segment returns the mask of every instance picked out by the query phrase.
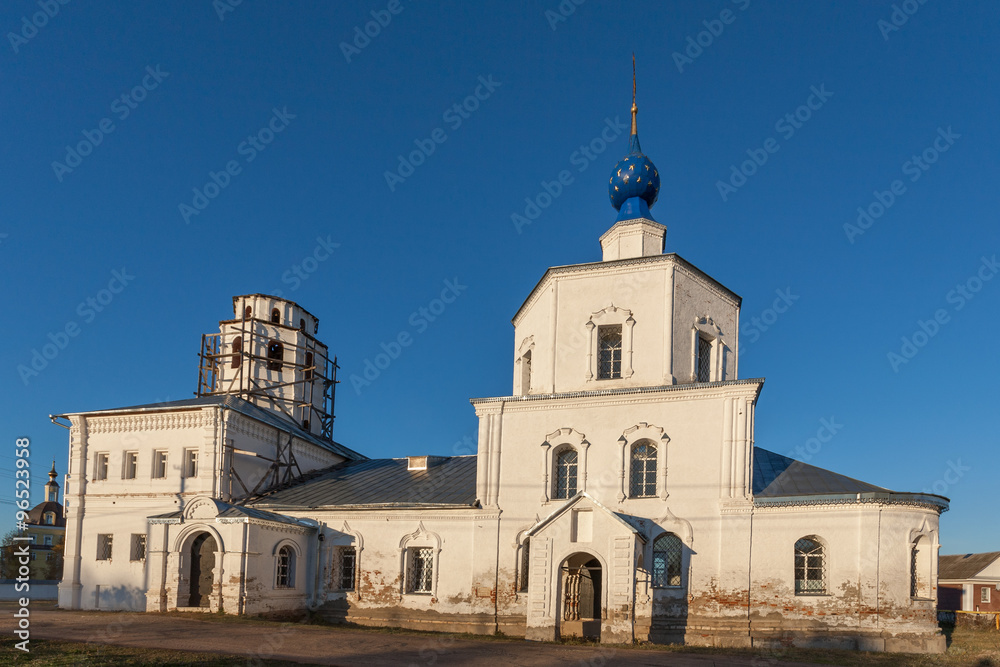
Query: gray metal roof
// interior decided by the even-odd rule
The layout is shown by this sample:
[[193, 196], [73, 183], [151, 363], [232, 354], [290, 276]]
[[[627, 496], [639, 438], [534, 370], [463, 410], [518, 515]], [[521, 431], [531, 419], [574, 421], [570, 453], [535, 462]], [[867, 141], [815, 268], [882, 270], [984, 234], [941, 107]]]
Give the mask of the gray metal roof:
[[[306, 527], [316, 527], [304, 520], [275, 513], [250, 507], [233, 505], [217, 499], [212, 499], [220, 511], [215, 518], [229, 519], [250, 518]], [[149, 516], [148, 519], [183, 519], [184, 510], [176, 510], [167, 513]]]
[[870, 484], [783, 456], [754, 446], [753, 477], [753, 496], [766, 498], [771, 497], [838, 494], [852, 494], [874, 492], [891, 492], [887, 489]]
[[334, 441], [323, 438], [304, 430], [297, 424], [272, 411], [264, 409], [238, 396], [226, 394], [227, 395], [208, 396], [146, 404], [68, 414], [96, 415], [123, 412], [142, 412], [214, 406], [221, 406], [270, 425], [280, 430], [293, 433], [295, 437], [309, 442], [333, 452], [350, 460], [366, 460], [365, 456]]
[[341, 463], [333, 467], [307, 474], [300, 482], [247, 503], [255, 507], [282, 508], [309, 508], [347, 506], [386, 506], [401, 507], [462, 506], [473, 507], [476, 503], [476, 486], [477, 456], [465, 456], [438, 458], [425, 470], [408, 470], [408, 459], [374, 459]]
[[1000, 557], [1000, 551], [993, 552], [958, 555], [945, 555], [939, 557], [939, 580], [954, 580], [969, 579], [977, 575]]

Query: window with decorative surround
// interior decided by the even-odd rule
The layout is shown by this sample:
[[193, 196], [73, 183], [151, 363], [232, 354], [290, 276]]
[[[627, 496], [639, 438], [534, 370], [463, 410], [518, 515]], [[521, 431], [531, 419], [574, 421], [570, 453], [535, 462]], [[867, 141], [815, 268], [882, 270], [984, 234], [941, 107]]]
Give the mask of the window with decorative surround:
[[434, 549], [427, 547], [407, 548], [406, 558], [407, 562], [406, 575], [406, 589], [407, 593], [428, 594], [433, 591], [433, 571]]
[[698, 336], [697, 340], [696, 359], [696, 382], [710, 382], [712, 377], [712, 341], [702, 336]]
[[611, 305], [605, 309], [593, 313], [585, 325], [589, 332], [590, 345], [588, 353], [586, 380], [610, 380], [631, 378], [633, 374], [633, 330], [635, 321], [630, 310]]
[[657, 489], [657, 458], [658, 454], [656, 445], [647, 440], [636, 443], [631, 447], [629, 497], [633, 498], [650, 497], [655, 497]]
[[673, 533], [665, 533], [656, 539], [653, 548], [652, 571], [652, 584], [654, 588], [682, 587], [682, 561], [683, 547], [681, 539]]
[[826, 594], [826, 560], [825, 547], [816, 536], [809, 536], [798, 539], [794, 547], [794, 563], [795, 591], [796, 595]]

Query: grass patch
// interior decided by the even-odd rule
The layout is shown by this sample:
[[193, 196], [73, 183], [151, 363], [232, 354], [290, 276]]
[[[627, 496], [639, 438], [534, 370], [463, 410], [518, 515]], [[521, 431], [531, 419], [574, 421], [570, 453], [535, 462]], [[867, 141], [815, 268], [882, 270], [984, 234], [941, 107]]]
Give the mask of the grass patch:
[[[85, 665], [97, 667], [159, 665], [192, 665], [200, 667], [227, 667], [247, 661], [246, 656], [145, 648], [140, 648], [103, 644], [32, 639], [30, 643], [30, 652], [26, 653], [15, 648], [16, 639], [4, 638], [0, 642], [0, 652], [4, 655], [3, 664], [27, 664], [43, 666]], [[299, 663], [276, 660], [261, 660], [254, 663], [271, 666], [291, 666]]]

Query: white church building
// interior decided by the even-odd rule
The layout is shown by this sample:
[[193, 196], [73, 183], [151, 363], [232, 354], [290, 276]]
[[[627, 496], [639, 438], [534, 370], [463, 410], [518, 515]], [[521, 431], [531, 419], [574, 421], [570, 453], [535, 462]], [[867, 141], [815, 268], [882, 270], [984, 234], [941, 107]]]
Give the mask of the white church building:
[[201, 610], [245, 615], [297, 609], [360, 624], [521, 636], [539, 641], [583, 635], [609, 642], [652, 641], [721, 646], [815, 646], [913, 652], [944, 651], [935, 611], [940, 515], [949, 505], [940, 495], [895, 492], [781, 456], [754, 443], [755, 412], [764, 379], [739, 377], [740, 297], [678, 254], [664, 252], [666, 229], [649, 214], [659, 191], [659, 172], [639, 148], [633, 103], [629, 153], [612, 171], [608, 190], [618, 218], [600, 239], [603, 261], [548, 268], [514, 317], [511, 395], [471, 399], [480, 424], [476, 454], [438, 457], [431, 445], [400, 459], [372, 459], [331, 439], [336, 362], [318, 336], [319, 320], [295, 302], [261, 294], [237, 296], [218, 333], [203, 336], [198, 394], [193, 399], [53, 416], [69, 427], [65, 562], [58, 603], [66, 609]]

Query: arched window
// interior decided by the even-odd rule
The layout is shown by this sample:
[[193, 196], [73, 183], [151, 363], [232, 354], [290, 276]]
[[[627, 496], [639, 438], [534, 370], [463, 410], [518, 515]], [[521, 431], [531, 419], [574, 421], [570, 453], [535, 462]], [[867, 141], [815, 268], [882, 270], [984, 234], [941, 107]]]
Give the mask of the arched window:
[[271, 312], [271, 323], [280, 323], [281, 317], [279, 309], [275, 308]]
[[598, 326], [598, 379], [613, 379], [622, 377], [622, 358], [623, 338], [621, 325]]
[[305, 357], [305, 379], [310, 380], [313, 378], [313, 368], [312, 370], [314, 356], [312, 352], [306, 352]]
[[826, 576], [825, 547], [817, 536], [807, 536], [796, 541], [794, 548], [794, 561], [795, 593], [799, 595], [826, 594]]
[[656, 539], [653, 548], [652, 571], [652, 584], [654, 588], [678, 587], [682, 585], [682, 543], [679, 537], [672, 533], [665, 533]]
[[231, 368], [237, 368], [240, 366], [242, 353], [242, 336], [238, 336], [233, 340], [232, 347], [232, 351]]
[[578, 458], [578, 453], [573, 449], [566, 449], [557, 455], [556, 461], [555, 488], [554, 498], [559, 499], [567, 499], [577, 494]]
[[267, 352], [268, 364], [267, 363], [268, 370], [276, 370], [280, 371], [282, 367], [283, 355], [283, 346], [280, 342], [271, 340], [269, 343]]
[[712, 370], [711, 358], [712, 346], [712, 341], [700, 335], [697, 337], [696, 360], [696, 382], [711, 382]]
[[643, 497], [654, 497], [656, 493], [657, 450], [655, 445], [646, 439], [632, 446], [630, 457], [630, 497], [634, 498]]
[[295, 582], [295, 551], [289, 546], [284, 546], [279, 549], [277, 556], [276, 569], [276, 587], [281, 588], [294, 588]]
[[301, 318], [300, 317], [299, 326], [299, 330], [303, 332], [305, 331], [305, 320]]
[[530, 538], [526, 538], [521, 547], [519, 570], [518, 591], [523, 592], [528, 591], [529, 583], [530, 557]]
[[246, 306], [244, 310], [244, 319], [252, 319], [253, 311], [251, 306]]

